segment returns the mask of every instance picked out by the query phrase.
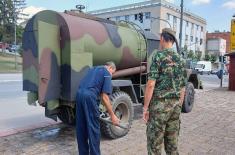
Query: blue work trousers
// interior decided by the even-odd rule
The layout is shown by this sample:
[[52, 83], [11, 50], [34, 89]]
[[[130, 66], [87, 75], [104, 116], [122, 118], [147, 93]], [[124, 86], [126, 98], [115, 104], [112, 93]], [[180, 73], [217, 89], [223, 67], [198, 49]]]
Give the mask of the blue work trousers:
[[100, 116], [99, 109], [99, 103], [97, 102], [97, 98], [93, 92], [89, 90], [85, 89], [79, 89], [77, 93], [76, 100], [76, 132], [78, 145], [79, 155], [100, 155], [100, 129], [99, 114]]

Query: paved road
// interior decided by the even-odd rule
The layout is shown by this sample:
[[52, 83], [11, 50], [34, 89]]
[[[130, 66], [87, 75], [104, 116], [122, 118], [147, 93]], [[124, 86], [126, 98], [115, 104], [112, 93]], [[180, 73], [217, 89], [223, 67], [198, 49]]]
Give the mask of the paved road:
[[[42, 107], [38, 106], [36, 107], [27, 105], [27, 101], [26, 92], [22, 92], [22, 74], [0, 74], [0, 130], [0, 136], [6, 135], [20, 131], [50, 124], [55, 123], [55, 122], [48, 118], [44, 117], [44, 110]], [[204, 75], [200, 76], [203, 82], [204, 86], [206, 90], [214, 89], [219, 87], [219, 82], [220, 82], [216, 75]], [[227, 81], [227, 77], [226, 76], [225, 81]], [[224, 86], [228, 85], [227, 84], [226, 82]]]
[[[217, 75], [212, 74], [210, 75], [199, 75], [199, 76], [202, 81], [202, 85], [203, 83], [204, 88], [208, 90], [208, 89], [212, 89], [219, 88], [220, 86], [220, 80], [217, 76]], [[224, 75], [223, 83], [223, 87], [228, 87], [228, 80], [229, 76], [228, 75]]]
[[[235, 97], [234, 92], [228, 91], [225, 89], [221, 89], [217, 90], [203, 91], [196, 94], [195, 103], [192, 113], [182, 114], [181, 128], [179, 142], [180, 155], [235, 155]], [[23, 154], [32, 155], [38, 154], [43, 155], [51, 155], [49, 154], [57, 155], [64, 154], [66, 155], [77, 154], [77, 148], [75, 138], [75, 132], [73, 128], [59, 124], [42, 129], [38, 129], [18, 134], [0, 138], [0, 154], [9, 155], [15, 154], [19, 155]], [[140, 118], [135, 120], [134, 121], [131, 130], [127, 135], [121, 138], [113, 140], [102, 137], [101, 144], [101, 149], [102, 155], [147, 155], [146, 146], [146, 135], [145, 137], [146, 126]]]
[[44, 117], [44, 109], [38, 106], [36, 107], [27, 105], [27, 93], [22, 91], [22, 75], [20, 74], [0, 74], [0, 128], [0, 136], [8, 135], [9, 134], [24, 130], [38, 127], [43, 126], [54, 123], [55, 122], [51, 120]]

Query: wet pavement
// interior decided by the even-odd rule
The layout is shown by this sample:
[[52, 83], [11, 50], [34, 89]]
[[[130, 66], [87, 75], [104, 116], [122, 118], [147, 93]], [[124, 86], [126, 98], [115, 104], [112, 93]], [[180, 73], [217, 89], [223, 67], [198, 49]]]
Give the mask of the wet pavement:
[[[182, 114], [182, 121], [179, 142], [180, 155], [235, 155], [235, 92], [228, 91], [225, 89], [216, 89], [218, 90], [197, 91], [195, 98], [195, 104], [192, 112], [187, 114]], [[16, 134], [0, 138], [0, 155], [19, 155], [23, 154], [32, 155], [49, 155], [51, 154], [56, 155], [77, 154], [77, 147], [75, 135], [75, 131], [73, 127], [60, 124], [54, 125], [43, 128]], [[102, 155], [147, 155], [146, 146], [146, 138], [145, 134], [146, 126], [140, 118], [141, 114], [141, 110], [140, 109], [136, 118], [133, 123], [132, 127], [127, 135], [118, 139], [112, 140], [102, 137], [101, 142], [101, 149]]]

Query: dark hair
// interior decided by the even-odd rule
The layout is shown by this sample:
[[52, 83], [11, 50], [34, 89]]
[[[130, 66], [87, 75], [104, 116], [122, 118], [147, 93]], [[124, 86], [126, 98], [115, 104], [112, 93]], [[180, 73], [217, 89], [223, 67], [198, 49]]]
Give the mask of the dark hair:
[[163, 39], [167, 42], [172, 42], [172, 44], [176, 43], [177, 53], [181, 54], [180, 53], [180, 49], [177, 41], [175, 37], [176, 36], [174, 36], [167, 32], [162, 32], [161, 37], [163, 37]]
[[166, 42], [170, 42], [174, 43], [175, 41], [175, 37], [170, 34], [166, 32], [162, 32], [161, 34], [161, 38], [162, 36], [163, 38]]

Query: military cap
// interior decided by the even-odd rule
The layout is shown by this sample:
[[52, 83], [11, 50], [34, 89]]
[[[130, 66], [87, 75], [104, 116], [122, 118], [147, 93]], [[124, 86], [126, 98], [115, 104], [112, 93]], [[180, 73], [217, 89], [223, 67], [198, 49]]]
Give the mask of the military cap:
[[162, 29], [162, 34], [164, 32], [169, 34], [175, 38], [176, 32], [169, 28], [166, 28]]

